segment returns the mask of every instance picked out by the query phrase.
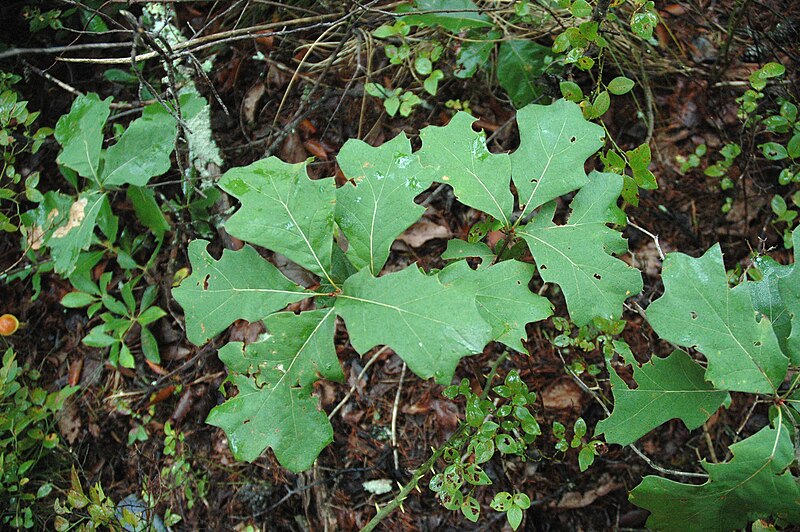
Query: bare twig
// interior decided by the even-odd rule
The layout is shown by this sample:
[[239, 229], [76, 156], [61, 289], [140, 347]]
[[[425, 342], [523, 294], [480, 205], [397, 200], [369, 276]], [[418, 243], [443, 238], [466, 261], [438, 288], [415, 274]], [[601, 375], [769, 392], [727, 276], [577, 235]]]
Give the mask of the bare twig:
[[630, 217], [628, 217], [627, 223], [631, 226], [648, 236], [654, 241], [657, 251], [662, 262], [666, 258], [660, 246], [659, 236], [654, 234], [647, 230], [641, 227], [632, 221]]
[[396, 426], [398, 407], [403, 383], [407, 367], [406, 363], [403, 362], [400, 378], [396, 393], [392, 411], [391, 424], [391, 437], [395, 470], [399, 470], [399, 464], [397, 447]]
[[390, 348], [384, 346], [373, 354], [369, 361], [367, 362], [358, 375], [355, 382], [345, 396], [331, 412], [328, 416], [328, 419], [332, 419], [335, 414], [346, 404], [356, 389], [358, 381], [363, 377], [371, 365], [377, 360], [379, 356], [386, 352]]
[[66, 52], [103, 49], [131, 48], [132, 42], [121, 42], [119, 43], [94, 43], [78, 44], [62, 46], [43, 47], [35, 48], [11, 48], [4, 51], [0, 52], [0, 60], [21, 55], [52, 55]]
[[[233, 40], [241, 40], [255, 37], [267, 30], [284, 30], [280, 33], [286, 33], [285, 28], [289, 26], [302, 26], [307, 23], [312, 26], [327, 25], [330, 20], [343, 17], [337, 13], [301, 18], [259, 25], [216, 33], [211, 35], [196, 37], [175, 45], [174, 52], [179, 56], [212, 46]], [[74, 58], [60, 57], [56, 60], [63, 62], [68, 62], [98, 64], [127, 64], [131, 62], [131, 57], [103, 58]], [[134, 56], [133, 60], [137, 62], [158, 57], [158, 52], [151, 51]], [[67, 47], [69, 51], [75, 47]], [[125, 45], [130, 48], [131, 43]]]

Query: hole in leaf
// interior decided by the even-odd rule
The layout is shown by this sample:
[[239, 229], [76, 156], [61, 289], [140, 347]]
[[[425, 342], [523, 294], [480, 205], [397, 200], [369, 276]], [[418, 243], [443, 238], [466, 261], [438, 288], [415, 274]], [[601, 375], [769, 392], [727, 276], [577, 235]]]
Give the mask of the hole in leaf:
[[575, 143], [577, 139], [575, 138], [577, 137], [573, 136], [570, 138], [570, 142], [573, 143]]
[[251, 419], [248, 419], [244, 420], [243, 424], [247, 424], [251, 422]]
[[521, 281], [518, 280], [515, 282], [519, 285], [521, 285]]
[[760, 341], [755, 341], [753, 345], [755, 346], [753, 347], [760, 347], [762, 346], [762, 342]]
[[541, 264], [539, 267], [540, 270], [546, 270], [547, 268], [548, 267], [544, 264]]
[[698, 316], [697, 312], [691, 311], [690, 312], [691, 319], [696, 320]]
[[595, 279], [600, 280], [602, 279], [601, 275], [597, 273], [594, 273], [593, 276]]
[[538, 183], [538, 179], [536, 178], [532, 178], [531, 181], [531, 183], [535, 184]]
[[208, 283], [210, 276], [211, 275], [206, 275], [203, 280], [203, 290], [208, 290]]

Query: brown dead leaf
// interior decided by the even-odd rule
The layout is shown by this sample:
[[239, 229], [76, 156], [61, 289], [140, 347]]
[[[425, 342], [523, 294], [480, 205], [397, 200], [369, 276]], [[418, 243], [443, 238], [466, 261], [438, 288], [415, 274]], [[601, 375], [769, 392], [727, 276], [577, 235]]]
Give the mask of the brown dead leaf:
[[459, 411], [457, 405], [451, 401], [444, 401], [437, 399], [430, 401], [436, 416], [437, 426], [443, 427], [445, 430], [452, 431], [457, 427], [459, 420]]
[[83, 358], [78, 358], [69, 363], [68, 378], [68, 384], [71, 386], [75, 386], [79, 384], [82, 370], [83, 366]]
[[328, 160], [328, 153], [324, 146], [317, 140], [313, 139], [307, 139], [303, 144], [306, 150], [310, 154], [314, 156], [324, 160]]
[[571, 410], [579, 408], [581, 404], [582, 395], [582, 391], [572, 380], [562, 379], [542, 391], [541, 396], [545, 408], [552, 410]]
[[145, 360], [146, 363], [151, 370], [155, 373], [162, 376], [167, 375], [169, 372], [164, 368], [158, 364], [153, 362], [149, 360]]
[[282, 144], [279, 155], [282, 160], [291, 164], [299, 163], [305, 161], [307, 157], [307, 153], [299, 134], [296, 132], [292, 132], [287, 136]]
[[448, 227], [433, 222], [427, 219], [422, 219], [409, 228], [409, 229], [398, 237], [398, 239], [413, 248], [419, 247], [431, 240], [436, 239], [447, 239], [451, 238], [452, 234]]
[[255, 122], [258, 105], [266, 92], [266, 85], [260, 81], [248, 89], [242, 101], [242, 114], [246, 123], [251, 124]]
[[598, 499], [619, 488], [623, 485], [612, 481], [610, 475], [604, 473], [597, 481], [597, 487], [582, 493], [578, 492], [566, 492], [557, 503], [551, 503], [550, 507], [554, 507], [559, 510], [572, 510], [586, 507], [590, 505]]
[[265, 30], [258, 33], [254, 40], [258, 44], [260, 48], [266, 51], [272, 48], [274, 43], [274, 37], [271, 31]]
[[171, 396], [175, 390], [175, 385], [168, 385], [151, 394], [150, 399], [150, 405], [162, 402]]
[[313, 135], [317, 132], [317, 129], [311, 121], [307, 119], [303, 119], [298, 125], [298, 129], [307, 137]]
[[70, 445], [73, 445], [80, 435], [82, 426], [80, 415], [76, 400], [70, 398], [65, 402], [63, 407], [57, 416], [57, 425], [62, 436]]

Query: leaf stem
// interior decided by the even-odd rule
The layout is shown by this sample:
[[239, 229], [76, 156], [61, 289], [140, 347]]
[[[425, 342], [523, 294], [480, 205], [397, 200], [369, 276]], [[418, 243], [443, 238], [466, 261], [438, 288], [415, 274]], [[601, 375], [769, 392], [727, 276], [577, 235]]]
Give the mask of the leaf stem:
[[[385, 518], [401, 505], [412, 491], [416, 488], [419, 482], [433, 467], [437, 461], [452, 442], [459, 438], [469, 427], [468, 423], [462, 422], [456, 430], [445, 443], [435, 450], [431, 456], [419, 467], [414, 472], [410, 480], [402, 487], [400, 492], [385, 506], [379, 509], [377, 513], [361, 530], [361, 532], [371, 532]], [[500, 365], [508, 356], [508, 351], [504, 351], [493, 364], [487, 377], [486, 384], [481, 395], [481, 399], [485, 399], [491, 386], [491, 383], [495, 376]]]

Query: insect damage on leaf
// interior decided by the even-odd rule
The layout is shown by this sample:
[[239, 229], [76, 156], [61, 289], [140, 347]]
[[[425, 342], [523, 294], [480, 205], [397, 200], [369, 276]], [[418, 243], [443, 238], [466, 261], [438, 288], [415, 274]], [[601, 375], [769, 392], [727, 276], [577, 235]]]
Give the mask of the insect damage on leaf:
[[[88, 204], [88, 198], [80, 198], [72, 204], [69, 210], [69, 216], [66, 224], [55, 229], [52, 235], [53, 238], [63, 238], [73, 229], [80, 226], [81, 223], [85, 217], [85, 209]], [[58, 210], [52, 210], [48, 217], [53, 213], [55, 218], [58, 214]]]

